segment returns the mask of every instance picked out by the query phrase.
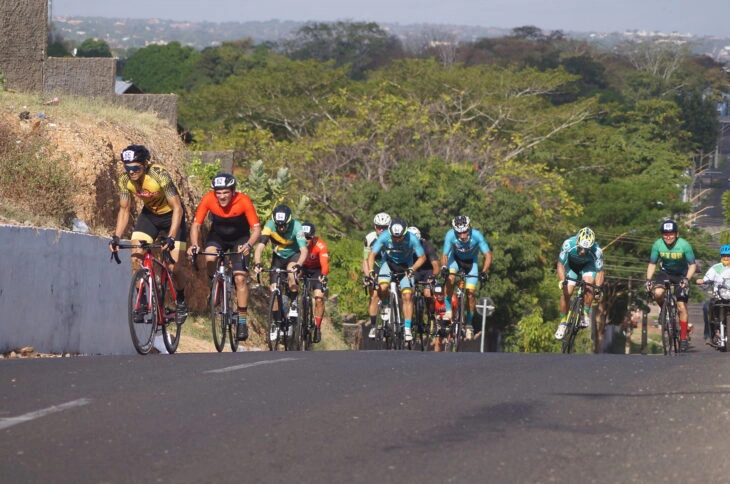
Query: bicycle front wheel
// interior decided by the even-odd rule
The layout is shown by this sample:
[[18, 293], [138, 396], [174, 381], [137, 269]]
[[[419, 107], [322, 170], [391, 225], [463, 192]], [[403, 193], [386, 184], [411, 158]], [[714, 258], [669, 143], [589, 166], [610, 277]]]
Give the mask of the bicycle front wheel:
[[267, 343], [270, 351], [276, 351], [278, 348], [278, 343], [280, 331], [280, 327], [283, 317], [282, 299], [278, 293], [274, 292], [270, 296], [268, 316], [269, 325], [267, 329]]
[[227, 302], [225, 314], [226, 314], [230, 347], [232, 352], [237, 352], [239, 344], [238, 335], [238, 314], [236, 302], [235, 284], [229, 279], [227, 282]]
[[302, 321], [302, 333], [301, 348], [305, 351], [309, 351], [312, 349], [314, 325], [313, 322], [313, 313], [312, 300], [309, 295], [302, 296], [302, 312], [299, 317]]
[[210, 315], [212, 334], [214, 345], [218, 352], [222, 352], [224, 348], [226, 335], [227, 314], [224, 307], [225, 303], [225, 295], [224, 284], [220, 277], [216, 274], [211, 281], [210, 300]]
[[453, 311], [454, 313], [454, 318], [452, 323], [453, 335], [452, 352], [460, 352], [462, 349], [464, 337], [464, 332], [465, 328], [464, 324], [463, 297], [459, 297], [457, 300], [457, 304]]
[[661, 337], [664, 355], [671, 355], [673, 352], [673, 340], [674, 336], [672, 327], [666, 306], [666, 301], [665, 303], [660, 311], [659, 320], [661, 331]]
[[146, 269], [139, 269], [134, 275], [131, 282], [128, 301], [128, 322], [130, 330], [132, 342], [136, 350], [140, 354], [148, 354], [151, 350], [153, 346], [153, 339], [157, 326], [156, 314], [157, 308], [157, 301], [153, 298], [152, 288], [149, 284], [149, 280]]
[[181, 325], [177, 321], [177, 316], [176, 301], [172, 295], [171, 282], [169, 278], [165, 278], [159, 286], [159, 294], [161, 294], [160, 302], [162, 306], [164, 319], [162, 327], [164, 346], [170, 354], [174, 354], [178, 347], [180, 339]]

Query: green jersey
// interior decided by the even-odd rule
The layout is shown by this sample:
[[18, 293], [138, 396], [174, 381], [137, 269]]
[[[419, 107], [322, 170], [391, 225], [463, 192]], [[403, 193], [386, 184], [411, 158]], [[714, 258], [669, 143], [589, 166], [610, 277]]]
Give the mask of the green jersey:
[[677, 238], [675, 242], [671, 248], [667, 246], [663, 239], [659, 238], [652, 246], [649, 263], [652, 264], [659, 264], [661, 270], [671, 275], [685, 276], [688, 270], [688, 266], [695, 263], [695, 256], [691, 246], [684, 238]]

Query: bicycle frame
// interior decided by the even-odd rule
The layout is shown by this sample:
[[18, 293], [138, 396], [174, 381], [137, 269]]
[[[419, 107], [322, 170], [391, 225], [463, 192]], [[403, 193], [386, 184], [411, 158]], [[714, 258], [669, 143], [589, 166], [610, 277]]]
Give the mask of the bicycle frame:
[[225, 251], [219, 249], [215, 252], [195, 252], [193, 257], [200, 255], [211, 255], [216, 257], [216, 270], [211, 280], [210, 299], [210, 306], [211, 328], [215, 347], [218, 352], [223, 352], [226, 336], [228, 335], [231, 351], [237, 352], [239, 344], [237, 335], [238, 323], [237, 309], [234, 307], [235, 287], [233, 272], [230, 257], [240, 254], [236, 251]]
[[[165, 305], [168, 292], [172, 303], [178, 299], [167, 264], [174, 261], [166, 250], [162, 252], [162, 262], [152, 255], [152, 249], [161, 247], [161, 244], [150, 244], [143, 241], [138, 244], [119, 244], [118, 249], [135, 249], [140, 248], [144, 250], [143, 260], [140, 269], [134, 273], [130, 290], [129, 325], [134, 346], [138, 353], [143, 354], [149, 353], [153, 347], [152, 340], [158, 329], [162, 327], [164, 344], [169, 353], [174, 353], [179, 343], [180, 326], [177, 322], [177, 312]], [[137, 327], [142, 324], [151, 324], [150, 331], [140, 339], [137, 334]], [[113, 255], [118, 263], [122, 263], [115, 251]], [[174, 330], [168, 325], [175, 323]], [[142, 311], [142, 320], [138, 320]], [[145, 286], [150, 289], [145, 290]]]
[[564, 280], [576, 282], [575, 287], [569, 306], [566, 331], [562, 341], [562, 353], [568, 354], [573, 352], [575, 348], [575, 340], [578, 334], [581, 329], [580, 322], [583, 315], [583, 310], [585, 299], [586, 286], [597, 290], [599, 286], [581, 279], [577, 279], [568, 277]]
[[[293, 335], [289, 334], [289, 329], [296, 326], [301, 318], [297, 315], [296, 317], [289, 317], [285, 310], [283, 302], [284, 296], [281, 289], [282, 284], [289, 284], [282, 281], [287, 274], [296, 274], [296, 271], [276, 268], [276, 269], [261, 270], [261, 272], [269, 272], [272, 286], [269, 307], [269, 327], [267, 333], [267, 338], [270, 351], [277, 350], [279, 342], [283, 343], [287, 351], [294, 349], [291, 342], [296, 343], [297, 335]], [[256, 275], [260, 285], [260, 273]], [[275, 338], [271, 338], [271, 334], [275, 334]], [[289, 301], [289, 308], [293, 301]], [[296, 283], [300, 284], [298, 278]], [[275, 304], [277, 309], [273, 308]]]
[[675, 284], [668, 280], [664, 280], [660, 286], [665, 289], [663, 304], [661, 308], [659, 318], [662, 334], [662, 343], [665, 355], [680, 354], [679, 340], [678, 313], [677, 303], [675, 293]]
[[430, 345], [431, 334], [435, 331], [434, 322], [434, 317], [430, 310], [427, 299], [424, 293], [424, 288], [429, 287], [433, 298], [433, 282], [415, 281], [414, 284], [413, 302], [414, 310], [413, 320], [415, 324], [417, 336], [414, 340], [418, 341], [421, 347], [421, 351], [426, 351]]

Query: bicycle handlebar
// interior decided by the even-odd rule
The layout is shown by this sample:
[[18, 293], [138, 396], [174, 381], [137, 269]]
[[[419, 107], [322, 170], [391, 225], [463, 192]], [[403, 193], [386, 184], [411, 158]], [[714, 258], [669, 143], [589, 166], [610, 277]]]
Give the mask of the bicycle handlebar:
[[[117, 249], [136, 249], [140, 248], [149, 251], [155, 248], [162, 248], [164, 244], [158, 243], [149, 243], [145, 241], [141, 241], [137, 244], [127, 243], [114, 244]], [[163, 262], [175, 264], [177, 262], [171, 257], [169, 249], [163, 249], [161, 255]], [[119, 264], [121, 264], [121, 260], [118, 255], [118, 251], [113, 251], [111, 257], [113, 259]]]

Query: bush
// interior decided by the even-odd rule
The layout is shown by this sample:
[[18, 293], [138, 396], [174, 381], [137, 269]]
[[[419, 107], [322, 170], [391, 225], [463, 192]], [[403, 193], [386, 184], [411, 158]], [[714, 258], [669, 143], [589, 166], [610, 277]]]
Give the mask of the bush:
[[0, 125], [0, 189], [4, 202], [22, 211], [35, 215], [50, 217], [61, 225], [68, 225], [73, 215], [73, 192], [75, 185], [72, 174], [68, 170], [69, 164], [62, 154], [57, 153], [48, 143], [38, 138], [20, 138], [6, 125]]

